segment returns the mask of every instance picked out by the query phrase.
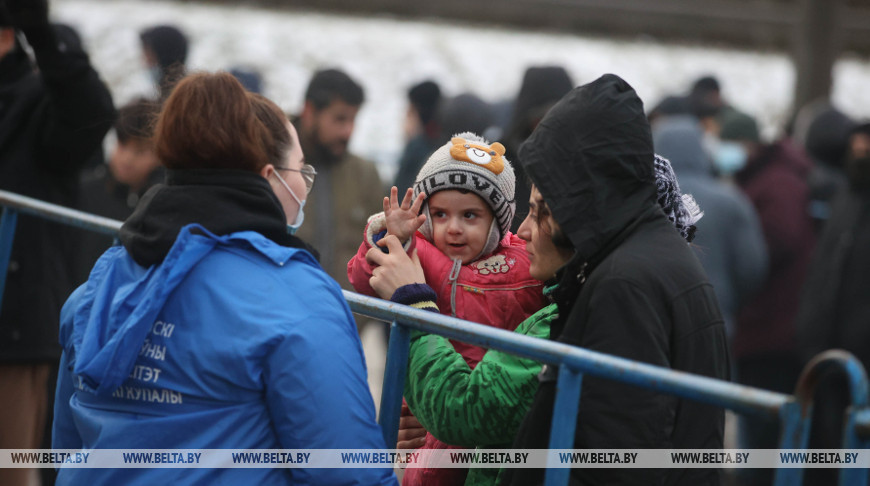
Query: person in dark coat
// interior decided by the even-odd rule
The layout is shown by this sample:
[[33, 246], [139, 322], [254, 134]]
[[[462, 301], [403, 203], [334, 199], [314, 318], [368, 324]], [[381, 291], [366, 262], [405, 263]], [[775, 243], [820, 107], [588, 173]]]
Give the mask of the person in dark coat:
[[[515, 160], [520, 146], [528, 137], [549, 109], [574, 87], [573, 81], [567, 71], [562, 66], [536, 66], [526, 69], [520, 89], [514, 102], [513, 111], [504, 138], [506, 151], [505, 156], [510, 160]], [[516, 197], [517, 209], [510, 230], [515, 233], [527, 214], [530, 189], [526, 175], [520, 165], [516, 163]]]
[[405, 131], [407, 142], [398, 163], [398, 170], [393, 183], [401, 192], [414, 185], [416, 176], [430, 155], [443, 144], [440, 135], [440, 130], [437, 115], [441, 97], [440, 85], [428, 79], [411, 87], [408, 92], [409, 107], [406, 114]]
[[[610, 73], [589, 84], [575, 88], [553, 107], [520, 149], [519, 159], [561, 229], [559, 238], [569, 240], [576, 255], [556, 273], [554, 297], [560, 316], [551, 326], [551, 340], [703, 376], [728, 380], [729, 360], [724, 324], [713, 289], [696, 257], [663, 212], [657, 201], [652, 138], [641, 100], [625, 81]], [[573, 448], [616, 449], [675, 448], [719, 449], [723, 446], [724, 411], [720, 408], [616, 382], [586, 376], [583, 385]], [[718, 469], [577, 469], [571, 469], [571, 484], [657, 484], [680, 485], [719, 484]], [[539, 378], [540, 386], [512, 447], [522, 449], [544, 449], [548, 447], [558, 371], [547, 365]], [[541, 484], [544, 470], [510, 469], [506, 484], [521, 485]]]
[[662, 116], [653, 125], [652, 130], [656, 152], [670, 161], [679, 179], [680, 189], [683, 193], [692, 195], [704, 211], [704, 217], [697, 225], [697, 232], [692, 248], [708, 275], [718, 298], [730, 337], [733, 333], [734, 319], [739, 309], [760, 287], [767, 275], [767, 250], [758, 216], [751, 202], [738, 188], [717, 179], [713, 173], [712, 164], [703, 147], [703, 131], [697, 119], [688, 115], [676, 116]]
[[810, 106], [809, 112], [817, 111], [812, 117], [802, 138], [806, 152], [814, 164], [808, 178], [810, 194], [810, 211], [815, 223], [816, 233], [820, 234], [826, 222], [833, 216], [831, 205], [835, 196], [845, 190], [848, 183], [844, 165], [849, 147], [849, 138], [856, 125], [851, 118], [826, 102]]
[[[159, 105], [151, 100], [140, 97], [120, 108], [118, 118], [114, 125], [117, 141], [108, 162], [85, 174], [81, 182], [78, 209], [93, 214], [123, 221], [130, 216], [141, 198], [148, 189], [164, 179], [164, 171], [154, 150], [151, 138], [152, 126], [159, 111]], [[113, 244], [114, 237], [86, 230], [78, 230], [79, 244], [75, 262], [75, 283], [86, 281], [92, 267], [101, 254]]]
[[[848, 178], [848, 186], [839, 193], [833, 201], [831, 215], [818, 242], [803, 291], [797, 325], [799, 352], [804, 363], [825, 349], [840, 348], [853, 353], [867, 369], [870, 365], [870, 302], [867, 297], [870, 293], [870, 122], [858, 126], [853, 133], [844, 168]], [[842, 448], [843, 413], [848, 405], [848, 385], [842, 375], [833, 374], [824, 378], [816, 392], [813, 423], [811, 429], [810, 448]], [[826, 470], [807, 470], [807, 485], [835, 484], [836, 469]]]
[[495, 120], [491, 105], [473, 93], [467, 92], [446, 99], [442, 99], [436, 115], [439, 128], [438, 145], [442, 145], [451, 139], [454, 135], [465, 132], [484, 134], [494, 125]]
[[[769, 269], [765, 280], [758, 292], [738, 313], [732, 348], [737, 378], [738, 383], [783, 393], [793, 393], [801, 368], [796, 345], [795, 321], [800, 303], [800, 294], [815, 243], [813, 223], [808, 210], [809, 192], [807, 177], [812, 167], [810, 160], [786, 138], [769, 144], [761, 143], [756, 121], [748, 115], [734, 111], [721, 118], [720, 138], [727, 142], [737, 142], [744, 152], [745, 164], [735, 175], [735, 181], [749, 198], [758, 213], [768, 251]], [[744, 448], [777, 448], [779, 425], [775, 420], [743, 415], [740, 420], [739, 445]], [[740, 471], [747, 484], [771, 484], [773, 469], [745, 469]]]
[[[67, 206], [74, 206], [79, 171], [97, 151], [114, 118], [114, 109], [110, 93], [93, 68], [81, 46], [73, 37], [57, 35], [48, 20], [47, 1], [8, 0], [0, 4], [0, 189]], [[46, 420], [50, 413], [49, 389], [52, 373], [60, 356], [57, 332], [60, 308], [72, 289], [68, 227], [19, 213], [0, 312], [0, 449], [39, 448]], [[36, 474], [30, 469], [0, 469], [0, 484], [24, 484]], [[36, 66], [32, 62], [16, 33], [22, 34], [33, 50]]]
[[161, 100], [165, 100], [174, 86], [186, 73], [186, 62], [188, 51], [188, 40], [185, 34], [177, 27], [170, 25], [157, 25], [141, 31], [139, 35], [145, 62]]

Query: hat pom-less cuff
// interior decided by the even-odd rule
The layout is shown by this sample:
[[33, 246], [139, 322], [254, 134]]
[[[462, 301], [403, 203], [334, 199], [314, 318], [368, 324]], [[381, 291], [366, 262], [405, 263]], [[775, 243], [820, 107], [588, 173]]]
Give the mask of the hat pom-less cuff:
[[[384, 212], [380, 212], [373, 215], [368, 218], [364, 236], [364, 240], [368, 247], [379, 247], [376, 242], [386, 236], [386, 218]], [[413, 236], [403, 243], [403, 247], [406, 252], [410, 251], [413, 247], [414, 238]]]
[[376, 246], [376, 241], [374, 235], [386, 230], [386, 220], [384, 212], [380, 212], [373, 215], [368, 218], [364, 234], [364, 240], [369, 247], [373, 247]]

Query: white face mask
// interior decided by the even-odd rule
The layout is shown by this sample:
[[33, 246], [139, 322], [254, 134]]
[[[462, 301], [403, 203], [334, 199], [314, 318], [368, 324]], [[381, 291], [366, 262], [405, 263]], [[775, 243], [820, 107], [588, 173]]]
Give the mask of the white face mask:
[[714, 159], [716, 166], [722, 175], [732, 175], [745, 167], [747, 160], [747, 152], [739, 142], [721, 141], [718, 147]]
[[163, 74], [161, 68], [158, 66], [153, 66], [148, 69], [148, 75], [151, 80], [155, 85], [159, 86], [162, 80], [162, 76]]
[[280, 182], [286, 189], [297, 203], [298, 203], [299, 207], [296, 217], [293, 224], [288, 224], [287, 226], [289, 234], [293, 235], [301, 226], [304, 220], [304, 213], [303, 208], [305, 204], [306, 200], [300, 200], [295, 194], [286, 182], [276, 173], [275, 175]]

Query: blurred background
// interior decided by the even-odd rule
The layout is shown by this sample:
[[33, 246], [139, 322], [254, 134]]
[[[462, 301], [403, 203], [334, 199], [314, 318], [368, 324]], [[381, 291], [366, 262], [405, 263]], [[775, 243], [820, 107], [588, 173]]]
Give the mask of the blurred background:
[[349, 149], [376, 162], [383, 181], [392, 180], [404, 142], [402, 126], [409, 87], [425, 79], [434, 79], [447, 97], [472, 92], [495, 107], [505, 119], [528, 66], [563, 65], [577, 86], [608, 72], [619, 74], [635, 87], [649, 109], [667, 95], [686, 92], [699, 76], [715, 75], [729, 104], [758, 118], [764, 139], [777, 139], [799, 105], [829, 94], [834, 105], [856, 119], [870, 115], [870, 4], [865, 0], [482, 0], [471, 3], [457, 0], [268, 0], [240, 2], [213, 1], [54, 0], [52, 19], [77, 27], [97, 69], [110, 86], [118, 106], [154, 90], [142, 57], [138, 33], [149, 26], [170, 23], [182, 29], [189, 39], [188, 68], [211, 70], [238, 67], [261, 74], [262, 92], [292, 114], [301, 109], [304, 90], [313, 71], [326, 67], [340, 67], [362, 84], [366, 95]]

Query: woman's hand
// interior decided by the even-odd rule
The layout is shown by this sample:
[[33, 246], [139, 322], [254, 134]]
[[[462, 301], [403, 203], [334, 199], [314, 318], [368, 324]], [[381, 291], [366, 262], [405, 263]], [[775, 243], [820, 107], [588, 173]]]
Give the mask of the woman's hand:
[[398, 441], [395, 449], [415, 449], [424, 445], [425, 441], [425, 436], [427, 432], [423, 426], [411, 412], [406, 403], [403, 402], [401, 412], [398, 435]]
[[396, 235], [403, 244], [410, 239], [421, 225], [425, 222], [426, 216], [420, 213], [421, 206], [425, 198], [425, 194], [421, 192], [415, 200], [413, 197], [413, 188], [408, 188], [400, 206], [397, 197], [398, 190], [396, 186], [392, 186], [390, 193], [390, 197], [384, 197], [383, 204], [387, 234]]
[[383, 253], [380, 248], [370, 248], [366, 254], [366, 260], [374, 267], [369, 282], [372, 287], [382, 299], [389, 300], [397, 288], [414, 283], [425, 284], [425, 276], [415, 249], [410, 257], [404, 250], [398, 238], [393, 235], [388, 235], [377, 242], [377, 245], [388, 248], [389, 253]]

